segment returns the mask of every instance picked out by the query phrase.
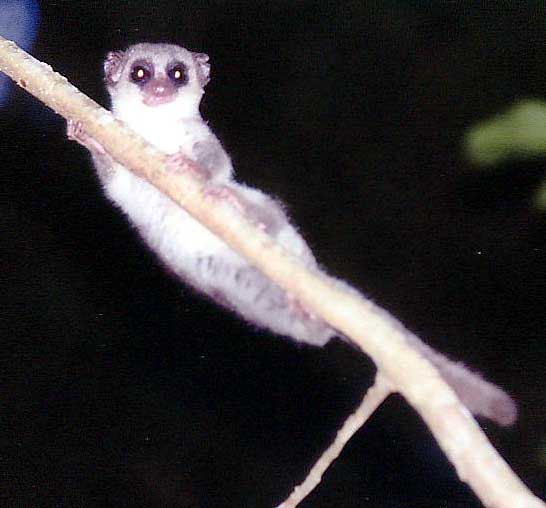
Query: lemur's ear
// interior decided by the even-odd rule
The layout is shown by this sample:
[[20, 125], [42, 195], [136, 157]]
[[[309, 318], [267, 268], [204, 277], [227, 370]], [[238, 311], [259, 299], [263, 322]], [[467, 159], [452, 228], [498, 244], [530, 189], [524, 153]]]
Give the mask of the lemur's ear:
[[121, 76], [122, 68], [121, 64], [125, 54], [125, 52], [121, 51], [113, 51], [108, 53], [103, 65], [104, 71], [104, 77], [107, 85], [115, 85], [119, 80]]
[[199, 83], [201, 87], [205, 87], [210, 80], [210, 71], [209, 56], [204, 53], [191, 52], [192, 56], [196, 64], [197, 76]]

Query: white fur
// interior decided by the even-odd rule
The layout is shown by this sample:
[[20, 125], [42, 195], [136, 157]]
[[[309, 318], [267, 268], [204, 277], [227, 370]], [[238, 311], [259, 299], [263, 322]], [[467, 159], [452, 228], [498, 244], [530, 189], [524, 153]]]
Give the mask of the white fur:
[[[233, 310], [250, 322], [296, 340], [320, 346], [337, 334], [327, 324], [312, 317], [283, 291], [157, 189], [102, 154], [93, 153], [93, 158], [108, 196], [123, 209], [148, 245], [173, 272], [197, 289], [213, 298], [219, 303]], [[198, 72], [190, 51], [171, 45], [139, 44], [128, 49], [115, 73], [121, 77], [109, 86], [114, 114], [159, 149], [171, 155], [181, 150], [188, 158], [197, 159], [203, 156], [203, 149], [213, 157], [204, 158], [212, 175], [210, 184], [228, 187], [248, 206], [247, 214], [255, 214], [254, 220], [271, 219], [272, 233], [277, 241], [296, 256], [309, 268], [316, 268], [316, 262], [309, 248], [276, 202], [261, 192], [234, 182], [231, 162], [218, 141], [199, 114], [199, 104], [202, 94], [203, 75]], [[432, 361], [473, 412], [495, 420], [502, 425], [509, 425], [516, 419], [517, 409], [511, 398], [501, 390], [459, 364], [455, 364], [423, 343], [411, 333], [405, 331], [410, 344]], [[189, 83], [178, 91], [173, 101], [152, 107], [143, 104], [141, 90], [127, 77], [131, 59], [139, 57], [157, 63], [160, 68], [174, 58], [185, 62], [189, 70]], [[358, 293], [342, 281], [336, 282], [350, 292]], [[386, 319], [403, 328], [396, 320], [383, 311]], [[119, 63], [117, 59], [107, 60], [106, 65]], [[206, 54], [199, 60], [206, 63]]]
[[[148, 245], [173, 272], [196, 288], [233, 310], [252, 323], [298, 340], [322, 346], [334, 335], [334, 331], [320, 321], [313, 319], [289, 299], [284, 291], [270, 281], [238, 254], [153, 186], [119, 165], [112, 163], [106, 179], [102, 177], [107, 195], [123, 209]], [[197, 80], [188, 51], [184, 50], [176, 55], [190, 67], [190, 80], [187, 86], [181, 88], [172, 102], [155, 106], [146, 106], [138, 86], [130, 82], [126, 62], [118, 84], [109, 87], [112, 99], [113, 113], [157, 148], [169, 154], [180, 151], [190, 159], [198, 160], [197, 145], [210, 147], [213, 154], [219, 155], [219, 167], [210, 168], [214, 185], [226, 186], [249, 205], [261, 210], [261, 214], [276, 216], [275, 237], [278, 242], [297, 256], [308, 266], [317, 266], [310, 250], [277, 203], [259, 191], [234, 182], [231, 162], [215, 136], [201, 117], [198, 109], [203, 90], [196, 85]], [[151, 48], [148, 44], [144, 49], [153, 51], [150, 58], [160, 66], [169, 63], [160, 48]], [[142, 58], [141, 52], [131, 49], [127, 53], [134, 58]], [[169, 46], [169, 55], [174, 49]]]

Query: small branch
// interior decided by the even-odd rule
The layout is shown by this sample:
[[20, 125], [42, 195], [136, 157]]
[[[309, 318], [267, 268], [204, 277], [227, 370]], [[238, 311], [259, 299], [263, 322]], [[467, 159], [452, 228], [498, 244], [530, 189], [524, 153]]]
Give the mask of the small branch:
[[[381, 372], [421, 415], [455, 467], [461, 479], [467, 482], [486, 506], [500, 508], [546, 508], [544, 503], [532, 495], [493, 448], [477, 424], [433, 366], [407, 343], [409, 332], [389, 314], [341, 282], [320, 272], [306, 269], [296, 258], [274, 243], [266, 233], [234, 214], [226, 214], [224, 207], [205, 195], [203, 183], [187, 175], [173, 174], [165, 171], [166, 155], [158, 151], [69, 83], [66, 79], [18, 48], [15, 44], [0, 37], [0, 68], [20, 85], [64, 117], [81, 122], [86, 132], [99, 142], [114, 159], [154, 185], [232, 247], [277, 284], [292, 294], [314, 313], [349, 338], [371, 357]], [[188, 161], [188, 167], [200, 168]]]
[[366, 393], [362, 401], [356, 410], [347, 418], [338, 432], [335, 439], [313, 466], [304, 481], [299, 486], [295, 487], [293, 491], [287, 499], [280, 505], [276, 508], [294, 508], [318, 486], [324, 473], [333, 462], [340, 454], [346, 444], [352, 437], [364, 424], [384, 400], [393, 392], [390, 383], [382, 376], [378, 373], [374, 384]]

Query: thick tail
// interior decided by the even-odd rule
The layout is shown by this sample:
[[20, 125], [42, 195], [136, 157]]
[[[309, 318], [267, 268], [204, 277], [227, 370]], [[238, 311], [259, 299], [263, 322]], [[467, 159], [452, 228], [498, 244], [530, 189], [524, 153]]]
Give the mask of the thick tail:
[[451, 386], [464, 405], [475, 415], [485, 417], [502, 426], [509, 426], [516, 422], [518, 412], [516, 403], [509, 395], [496, 385], [487, 381], [479, 374], [468, 369], [464, 364], [452, 361], [421, 341], [417, 336], [409, 333], [408, 338], [409, 344], [421, 353], [432, 362], [446, 382]]

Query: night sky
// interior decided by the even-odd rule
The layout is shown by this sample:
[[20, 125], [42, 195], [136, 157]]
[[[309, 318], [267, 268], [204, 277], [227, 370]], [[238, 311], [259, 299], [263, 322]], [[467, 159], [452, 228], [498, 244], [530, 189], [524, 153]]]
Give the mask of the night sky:
[[[43, 2], [33, 56], [47, 62], [100, 104], [109, 105], [102, 81], [102, 60], [107, 52], [138, 42], [171, 42], [209, 54], [213, 70], [201, 110], [233, 159], [239, 180], [280, 198], [327, 271], [351, 282], [429, 343], [478, 370], [512, 394], [521, 408], [518, 423], [508, 430], [480, 421], [496, 448], [536, 494], [546, 497], [546, 347], [545, 343], [546, 215], [531, 208], [531, 199], [544, 174], [545, 158], [508, 163], [488, 172], [472, 166], [461, 155], [464, 130], [524, 97], [546, 97], [546, 9], [541, 2], [508, 2], [513, 8], [477, 7], [475, 2], [166, 1]], [[85, 149], [66, 140], [64, 120], [21, 90], [13, 90], [10, 101], [0, 112], [1, 179], [0, 190], [1, 313], [0, 346], [0, 507], [113, 507], [275, 507], [302, 478], [373, 380], [374, 364], [355, 349], [337, 340], [322, 349], [302, 346], [252, 327], [207, 301], [166, 273], [119, 211], [102, 194]], [[473, 494], [461, 484], [419, 417], [400, 397], [391, 397], [356, 436], [302, 507], [420, 507], [470, 508], [480, 506]]]

